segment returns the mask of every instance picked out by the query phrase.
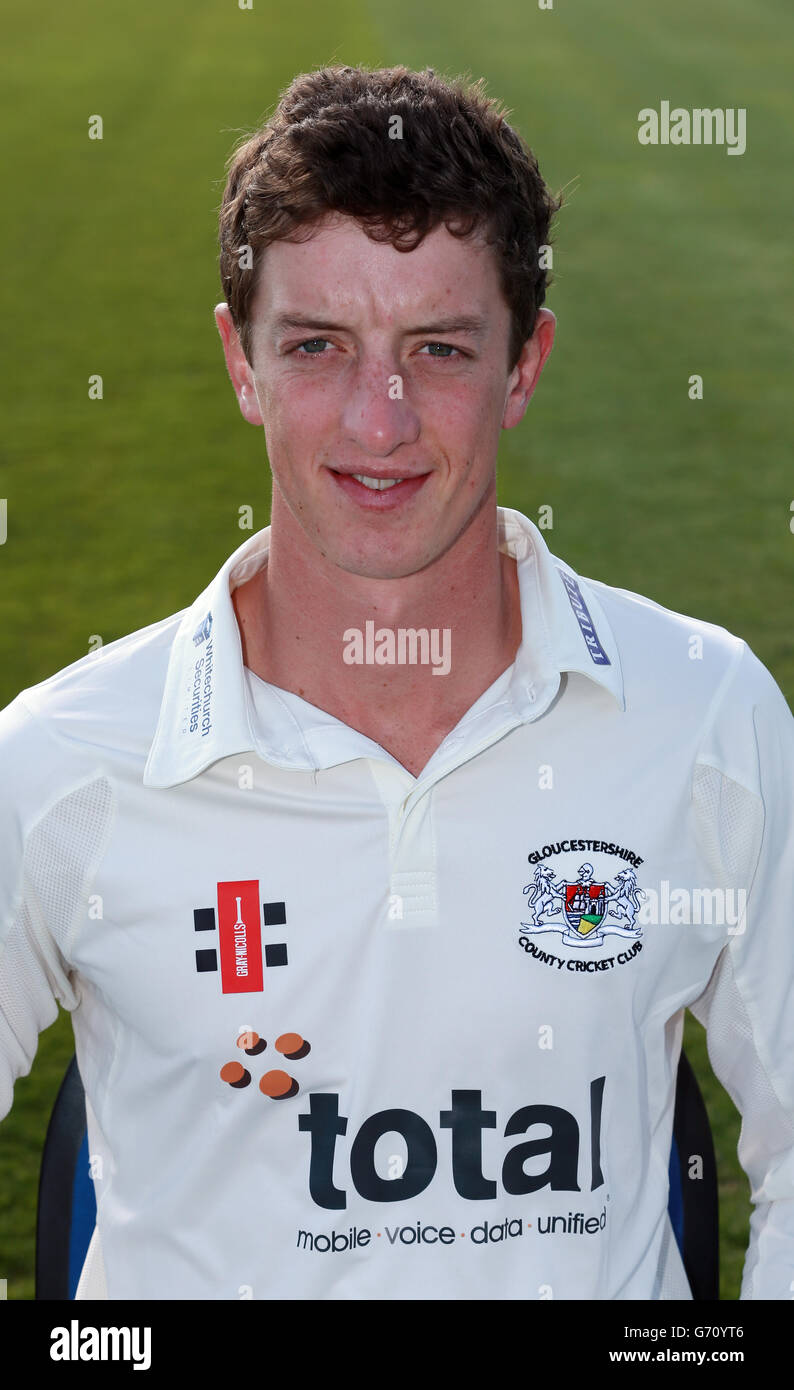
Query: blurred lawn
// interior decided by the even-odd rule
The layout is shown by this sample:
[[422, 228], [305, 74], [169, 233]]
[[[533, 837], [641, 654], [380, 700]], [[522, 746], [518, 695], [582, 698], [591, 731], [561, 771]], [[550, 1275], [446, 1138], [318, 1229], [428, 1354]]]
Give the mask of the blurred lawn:
[[[555, 232], [555, 281], [548, 302], [559, 318], [557, 344], [524, 424], [501, 440], [500, 501], [534, 516], [544, 503], [555, 509], [549, 547], [583, 573], [724, 626], [746, 638], [793, 702], [794, 658], [790, 636], [792, 475], [790, 464], [792, 63], [794, 19], [786, 0], [644, 0], [569, 0], [548, 12], [516, 0], [483, 10], [451, 0], [334, 0], [267, 1], [241, 12], [233, 0], [70, 0], [70, 5], [5, 0], [2, 144], [10, 215], [3, 226], [5, 330], [1, 343], [5, 425], [0, 442], [0, 496], [8, 498], [8, 542], [0, 551], [0, 704], [84, 654], [93, 633], [111, 641], [189, 604], [241, 540], [237, 508], [251, 503], [257, 530], [269, 520], [269, 485], [262, 436], [242, 424], [228, 384], [211, 312], [218, 298], [216, 220], [225, 160], [238, 133], [260, 121], [294, 73], [331, 61], [432, 66], [443, 73], [470, 71], [506, 102], [552, 188], [568, 190]], [[33, 1238], [38, 1162], [49, 1111], [72, 1048], [70, 1021], [63, 1013], [42, 1038], [32, 1075], [17, 1082], [14, 1108], [0, 1129], [0, 1272], [11, 1298], [33, 1297]], [[688, 1016], [684, 1040], [710, 1107], [721, 1179], [722, 1298], [737, 1297], [748, 1230], [748, 1184], [735, 1160], [739, 1118], [708, 1067], [703, 1030]], [[640, 147], [636, 112], [664, 100], [683, 107], [746, 107], [748, 152], [735, 158], [719, 147]], [[91, 373], [104, 376], [104, 400], [87, 400]], [[704, 401], [687, 399], [690, 374], [704, 377]], [[87, 140], [88, 119], [103, 116], [104, 140]]]

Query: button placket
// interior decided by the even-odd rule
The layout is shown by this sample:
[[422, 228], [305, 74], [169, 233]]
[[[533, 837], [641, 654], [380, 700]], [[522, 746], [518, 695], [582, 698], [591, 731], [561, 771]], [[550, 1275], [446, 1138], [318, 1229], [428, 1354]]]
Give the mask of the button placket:
[[437, 924], [436, 864], [435, 845], [432, 823], [432, 783], [420, 788], [411, 776], [382, 761], [371, 762], [372, 775], [389, 817], [389, 906], [387, 924], [390, 930], [432, 926]]

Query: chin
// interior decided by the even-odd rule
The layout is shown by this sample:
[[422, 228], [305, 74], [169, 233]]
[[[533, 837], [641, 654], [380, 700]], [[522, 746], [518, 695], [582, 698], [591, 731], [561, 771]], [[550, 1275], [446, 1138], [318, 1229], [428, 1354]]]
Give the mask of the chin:
[[328, 557], [338, 568], [348, 573], [364, 578], [376, 580], [401, 579], [417, 573], [428, 565], [433, 557], [416, 554], [384, 556], [382, 552], [370, 555], [335, 555], [330, 551]]

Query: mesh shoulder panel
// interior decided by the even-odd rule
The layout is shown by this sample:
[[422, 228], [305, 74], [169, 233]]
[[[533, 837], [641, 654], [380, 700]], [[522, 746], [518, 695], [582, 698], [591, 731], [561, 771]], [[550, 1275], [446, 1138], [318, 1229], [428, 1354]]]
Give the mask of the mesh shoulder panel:
[[31, 905], [31, 911], [40, 918], [40, 925], [53, 939], [64, 955], [68, 957], [74, 933], [84, 919], [86, 898], [110, 829], [113, 806], [113, 789], [107, 778], [101, 777], [78, 788], [57, 802], [39, 822], [29, 836], [25, 853], [26, 899]]
[[697, 763], [694, 770], [692, 792], [696, 818], [698, 846], [714, 876], [714, 884], [743, 886], [749, 891], [751, 877], [759, 855], [763, 826], [763, 805], [760, 799], [739, 783], [726, 776], [716, 768], [704, 763]]

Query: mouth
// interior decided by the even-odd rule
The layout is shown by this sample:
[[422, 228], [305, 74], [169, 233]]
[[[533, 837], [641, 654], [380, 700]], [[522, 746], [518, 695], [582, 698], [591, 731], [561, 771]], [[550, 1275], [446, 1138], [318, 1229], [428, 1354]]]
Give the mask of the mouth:
[[396, 509], [409, 501], [418, 494], [430, 474], [426, 473], [410, 476], [401, 476], [394, 471], [375, 474], [357, 473], [346, 473], [328, 469], [336, 484], [347, 498], [365, 509], [381, 511]]

